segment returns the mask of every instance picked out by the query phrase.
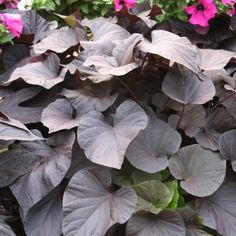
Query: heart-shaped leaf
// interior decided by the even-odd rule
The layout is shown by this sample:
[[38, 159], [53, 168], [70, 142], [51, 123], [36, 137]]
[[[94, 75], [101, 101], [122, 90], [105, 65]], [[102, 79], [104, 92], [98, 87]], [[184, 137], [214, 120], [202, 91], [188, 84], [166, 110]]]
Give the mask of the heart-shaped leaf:
[[[45, 197], [39, 202], [30, 209], [26, 217], [23, 222], [26, 233], [31, 236], [35, 236], [56, 235], [61, 235], [62, 231], [62, 200], [63, 190], [64, 190], [62, 186], [58, 186], [58, 187], [54, 189]], [[52, 227], [52, 223], [53, 221], [53, 225]]]
[[132, 216], [127, 225], [127, 227], [126, 232], [127, 236], [161, 236], [168, 236], [172, 235], [179, 236], [185, 236], [185, 226], [183, 220], [179, 214], [173, 211], [168, 210], [164, 210], [157, 215], [151, 214], [153, 213], [141, 212], [136, 214]]
[[233, 236], [236, 231], [236, 223], [235, 225], [236, 219], [236, 179], [234, 178], [223, 183], [223, 184], [214, 194], [208, 197], [204, 198], [200, 198], [196, 199], [195, 206], [196, 204], [196, 210], [198, 215], [203, 218], [203, 224], [211, 228], [216, 230], [219, 234], [227, 236]]
[[25, 126], [20, 122], [17, 120], [11, 119], [11, 118], [4, 115], [5, 114], [0, 113], [0, 139], [3, 140], [9, 141], [12, 140], [18, 140], [29, 141], [38, 140], [43, 139], [35, 135]]
[[235, 129], [228, 131], [221, 135], [219, 141], [219, 146], [221, 155], [227, 160], [231, 161], [232, 167], [235, 172], [236, 172], [236, 129]]
[[181, 37], [176, 34], [163, 30], [156, 30], [152, 31], [152, 43], [148, 41], [144, 41], [139, 44], [138, 47], [141, 51], [156, 54], [169, 60], [172, 62], [175, 62], [185, 66], [194, 72], [198, 72], [199, 70], [197, 61], [198, 57], [198, 55], [197, 48], [193, 45], [191, 43], [186, 37]]
[[[44, 53], [49, 50], [53, 51], [57, 53], [61, 53], [65, 51], [71, 47], [77, 45], [79, 42], [79, 40], [75, 30], [72, 28], [67, 27], [63, 27], [59, 29], [57, 29], [55, 30], [46, 37], [41, 40], [40, 42], [33, 45], [34, 52], [37, 54], [41, 54]], [[60, 38], [60, 40], [57, 39]]]
[[43, 160], [41, 165], [34, 168], [31, 172], [26, 174], [22, 176], [10, 186], [10, 187], [18, 202], [22, 210], [22, 218], [25, 218], [30, 208], [38, 202], [45, 196], [54, 188], [59, 185], [69, 168], [71, 163], [72, 148], [75, 138], [74, 132], [64, 132], [62, 133], [58, 133], [54, 135], [47, 139], [47, 143], [42, 141], [28, 142], [23, 142], [19, 145], [34, 154], [34, 155], [41, 156]]
[[[72, 178], [65, 192], [63, 200], [63, 210], [64, 214], [63, 221], [63, 233], [68, 236], [80, 235], [87, 236], [92, 236], [95, 231], [97, 235], [104, 235], [109, 228], [116, 223], [122, 224], [126, 222], [134, 211], [136, 203], [136, 196], [134, 191], [128, 188], [122, 188], [113, 193], [109, 192], [108, 189], [111, 180], [110, 173], [106, 170], [97, 170], [92, 169], [90, 170], [82, 170], [76, 173]], [[102, 176], [97, 172], [102, 171]]]
[[59, 131], [64, 129], [68, 130], [78, 126], [80, 118], [77, 114], [73, 118], [73, 108], [70, 102], [66, 99], [57, 99], [57, 100], [50, 104], [43, 110], [41, 118], [41, 122], [47, 127], [49, 128], [49, 133], [51, 133]]
[[25, 82], [29, 84], [38, 85], [48, 89], [52, 88], [55, 85], [63, 81], [67, 70], [68, 69], [64, 68], [61, 70], [60, 65], [60, 60], [56, 54], [52, 53], [50, 54], [49, 54], [45, 60], [37, 62], [27, 64], [21, 67], [15, 69], [11, 75], [10, 79], [6, 82], [8, 83], [16, 80], [20, 78], [22, 78]]
[[162, 170], [166, 168], [169, 164], [167, 156], [171, 155], [177, 152], [180, 146], [181, 142], [181, 136], [165, 122], [161, 120], [157, 119], [150, 119], [147, 127], [139, 133], [137, 137], [132, 141], [127, 150], [126, 155], [131, 164], [137, 168], [149, 173], [154, 173]]
[[26, 88], [16, 91], [16, 92], [11, 90], [5, 89], [1, 89], [0, 92], [1, 99], [0, 108], [1, 112], [2, 112], [7, 115], [14, 119], [15, 119], [25, 124], [30, 123], [35, 123], [40, 121], [40, 116], [42, 111], [42, 107], [28, 107], [20, 106], [19, 104], [30, 99], [39, 93], [42, 89], [39, 87], [29, 87], [31, 88]]
[[215, 94], [215, 89], [214, 85], [212, 81], [207, 79], [202, 73], [200, 80], [197, 75], [190, 70], [179, 65], [179, 66], [175, 64], [169, 71], [165, 77], [162, 86], [162, 91], [170, 97], [175, 100], [181, 103], [186, 104], [203, 104], [210, 100]]
[[217, 153], [203, 148], [199, 145], [190, 145], [180, 149], [179, 151], [170, 158], [169, 168], [172, 175], [178, 180], [182, 180], [180, 184], [182, 188], [192, 195], [201, 197], [208, 196], [214, 193], [220, 186], [223, 182], [225, 176], [226, 170], [226, 161]]
[[130, 100], [127, 100], [118, 107], [114, 116], [114, 121], [113, 126], [106, 122], [103, 115], [99, 112], [95, 111], [91, 111], [82, 117], [77, 131], [77, 140], [83, 150], [84, 148], [87, 158], [93, 162], [110, 167], [113, 167], [119, 169], [121, 168], [126, 150], [131, 141], [136, 137], [139, 131], [147, 126], [147, 116], [143, 110], [134, 102]]
[[12, 150], [6, 151], [0, 154], [0, 174], [1, 172], [0, 181], [0, 187], [3, 187], [8, 185], [15, 181], [18, 177], [30, 171], [36, 166], [40, 163], [40, 159], [31, 153], [23, 149], [14, 149]]

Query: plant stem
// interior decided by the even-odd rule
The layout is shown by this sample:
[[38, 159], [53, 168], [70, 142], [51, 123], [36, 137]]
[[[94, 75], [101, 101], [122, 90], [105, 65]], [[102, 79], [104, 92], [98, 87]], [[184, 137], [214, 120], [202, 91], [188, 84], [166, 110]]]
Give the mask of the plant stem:
[[177, 131], [180, 127], [181, 121], [182, 121], [185, 109], [186, 105], [187, 104], [183, 104], [182, 110], [181, 111], [180, 116], [176, 129]]
[[128, 91], [132, 97], [137, 103], [139, 100], [137, 97], [125, 82], [122, 81], [122, 79], [118, 78], [120, 82]]

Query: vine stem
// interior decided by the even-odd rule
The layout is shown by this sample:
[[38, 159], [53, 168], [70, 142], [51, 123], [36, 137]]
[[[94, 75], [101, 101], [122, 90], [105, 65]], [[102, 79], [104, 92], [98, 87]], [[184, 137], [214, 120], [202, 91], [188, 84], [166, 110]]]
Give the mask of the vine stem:
[[139, 100], [137, 97], [125, 82], [122, 81], [122, 79], [118, 78], [120, 82], [128, 91], [132, 97], [137, 103]]
[[181, 121], [182, 121], [185, 109], [186, 105], [187, 104], [183, 104], [182, 110], [181, 111], [180, 116], [176, 129], [177, 131], [180, 127]]

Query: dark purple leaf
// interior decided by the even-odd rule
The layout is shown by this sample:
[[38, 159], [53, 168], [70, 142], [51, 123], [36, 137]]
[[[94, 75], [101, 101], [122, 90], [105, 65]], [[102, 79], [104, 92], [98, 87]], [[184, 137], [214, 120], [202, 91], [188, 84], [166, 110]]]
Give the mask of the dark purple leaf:
[[[165, 77], [162, 86], [162, 91], [170, 97], [175, 100], [181, 103], [186, 104], [203, 104], [212, 99], [215, 94], [215, 88], [213, 82], [203, 75], [204, 74], [198, 76], [188, 69], [181, 66], [177, 66], [176, 63], [169, 71]], [[201, 80], [199, 78], [200, 76]]]
[[1, 102], [0, 105], [0, 111], [14, 119], [18, 120], [23, 123], [25, 124], [30, 123], [35, 123], [40, 121], [41, 111], [42, 113], [42, 108], [40, 107], [28, 107], [20, 106], [20, 103], [30, 99], [39, 93], [42, 89], [39, 87], [28, 87], [30, 88], [26, 88], [16, 91], [5, 89], [0, 89]]
[[31, 153], [23, 149], [15, 149], [7, 151], [6, 151], [0, 154], [0, 174], [1, 172], [0, 180], [0, 187], [2, 187], [7, 186], [13, 182], [20, 176], [26, 174], [26, 173], [31, 171], [32, 169], [40, 164], [40, 158], [39, 158]]
[[181, 148], [179, 151], [170, 158], [169, 168], [171, 173], [176, 179], [181, 180], [180, 184], [183, 189], [189, 193], [195, 196], [203, 197], [208, 196], [214, 193], [220, 186], [223, 182], [226, 172], [226, 161], [218, 153], [205, 149], [201, 148], [201, 146], [196, 144]]
[[87, 58], [83, 65], [86, 66], [95, 66], [95, 67], [98, 72], [99, 73], [103, 75], [111, 75], [120, 76], [126, 74], [132, 70], [133, 70], [139, 66], [139, 64], [133, 60], [133, 51], [135, 46], [141, 41], [142, 37], [140, 34], [133, 34], [128, 38], [124, 39], [115, 41], [116, 45], [112, 51], [112, 56], [108, 55], [109, 56], [103, 55], [97, 55], [91, 56]]
[[[63, 232], [65, 235], [72, 236], [76, 235], [91, 236], [95, 231], [97, 235], [104, 235], [109, 228], [116, 223], [122, 224], [126, 222], [134, 211], [136, 203], [136, 196], [134, 191], [129, 188], [122, 188], [113, 193], [108, 190], [111, 179], [108, 170], [98, 170], [93, 169], [89, 170], [82, 170], [76, 173], [72, 178], [65, 192], [63, 200], [63, 210], [64, 214], [63, 221]], [[103, 180], [101, 180], [101, 171]]]
[[169, 164], [168, 160], [168, 156], [177, 152], [180, 146], [181, 142], [181, 136], [174, 130], [165, 122], [161, 120], [155, 119], [150, 119], [148, 125], [145, 130], [140, 131], [137, 137], [132, 141], [127, 150], [126, 155], [130, 163], [137, 168], [149, 173], [154, 173], [166, 169]]
[[203, 224], [213, 229], [217, 230], [218, 233], [227, 236], [234, 236], [236, 231], [236, 223], [235, 225], [236, 219], [236, 183], [235, 178], [233, 180], [229, 180], [223, 183], [223, 185], [212, 195], [208, 197], [196, 199], [195, 205], [196, 209], [198, 215], [203, 218]]
[[4, 115], [5, 114], [0, 113], [0, 139], [3, 140], [7, 141], [14, 140], [19, 140], [30, 141], [37, 140], [41, 139], [41, 138], [35, 135], [25, 126], [20, 122]]
[[59, 236], [62, 232], [62, 204], [63, 188], [60, 186], [51, 191], [50, 193], [39, 202], [30, 209], [26, 217], [23, 222], [26, 233], [31, 236], [44, 236], [48, 235], [53, 236]]
[[67, 70], [66, 68], [60, 69], [60, 60], [57, 56], [56, 54], [50, 53], [44, 61], [42, 61], [31, 63], [15, 69], [11, 75], [10, 79], [6, 82], [8, 83], [16, 80], [20, 78], [22, 78], [26, 83], [41, 86], [47, 89], [49, 89], [59, 83], [63, 81]]
[[114, 116], [114, 122], [112, 126], [106, 121], [101, 113], [96, 111], [92, 111], [86, 114], [81, 118], [79, 126], [77, 132], [77, 140], [83, 150], [84, 148], [86, 157], [93, 162], [106, 166], [115, 168], [120, 169], [123, 162], [126, 150], [128, 146], [131, 142], [137, 135], [140, 130], [144, 129], [147, 125], [147, 116], [143, 110], [134, 102], [130, 100], [127, 100], [118, 107]]
[[49, 128], [49, 133], [51, 133], [66, 129], [67, 130], [69, 130], [79, 125], [79, 123], [80, 117], [76, 114], [74, 118], [73, 115], [73, 108], [70, 102], [66, 99], [57, 99], [57, 100], [50, 104], [43, 110], [41, 118], [41, 122], [47, 127]]
[[100, 111], [104, 111], [108, 108], [114, 103], [118, 96], [118, 94], [111, 94], [113, 88], [113, 84], [109, 82], [104, 82], [96, 84], [92, 83], [88, 83], [86, 84], [81, 88], [77, 90], [70, 90], [64, 89], [61, 94], [65, 96], [68, 100], [70, 100], [74, 108], [79, 111], [80, 115], [88, 112], [92, 110]]
[[179, 214], [173, 211], [167, 210], [165, 210], [156, 215], [150, 213], [142, 212], [136, 214], [132, 216], [127, 225], [127, 227], [126, 232], [127, 236], [161, 236], [168, 236], [172, 235], [179, 236], [185, 236], [185, 226], [183, 220]]
[[41, 40], [41, 41], [34, 45], [33, 46], [34, 51], [36, 54], [40, 54], [44, 53], [49, 50], [53, 51], [57, 53], [61, 53], [65, 51], [71, 47], [77, 45], [79, 42], [79, 40], [75, 30], [72, 28], [67, 27], [63, 27], [59, 29], [57, 29], [55, 30], [46, 37]]
[[22, 142], [20, 146], [31, 152], [35, 155], [44, 157], [42, 164], [33, 169], [30, 173], [26, 174], [13, 183], [10, 187], [18, 202], [22, 210], [22, 218], [24, 219], [31, 207], [41, 200], [45, 196], [54, 188], [59, 185], [69, 168], [71, 163], [72, 148], [75, 138], [74, 132], [64, 132], [62, 133], [58, 133], [52, 136], [48, 139], [46, 143], [42, 141], [37, 141], [33, 143], [27, 142]]
[[96, 18], [98, 19], [90, 20], [84, 20], [81, 24], [90, 28], [92, 32], [93, 40], [85, 41], [80, 41], [80, 43], [85, 50], [95, 49], [98, 50], [102, 51], [105, 55], [109, 55], [112, 51], [115, 45], [114, 41], [117, 40], [124, 40], [124, 39], [129, 37], [130, 36], [129, 32], [120, 26], [116, 24], [112, 23], [107, 19], [103, 18]]
[[209, 149], [213, 151], [217, 151], [219, 148], [219, 141], [220, 133], [218, 133], [214, 131], [210, 131], [206, 130], [203, 128], [204, 129], [200, 129], [200, 130], [196, 135], [195, 137], [198, 144], [204, 148]]
[[5, 69], [7, 70], [15, 66], [15, 64], [22, 60], [22, 59], [26, 58], [30, 56], [30, 50], [28, 46], [24, 44], [15, 44], [13, 45], [7, 46], [5, 47], [2, 55], [3, 57], [3, 64]]
[[228, 160], [231, 162], [233, 170], [236, 172], [236, 129], [234, 129], [229, 131], [228, 131], [224, 133], [220, 136], [219, 143], [219, 147], [221, 155], [227, 160]]
[[[74, 74], [78, 69], [79, 71], [81, 81], [82, 80], [90, 79], [93, 83], [99, 83], [102, 81], [108, 81], [112, 79], [113, 77], [113, 75], [101, 74], [94, 68], [96, 67], [83, 66], [84, 62], [88, 56], [89, 55], [86, 55], [86, 51], [83, 51], [80, 55], [80, 59], [75, 59], [70, 63], [63, 66], [66, 68], [70, 71], [71, 74]], [[82, 54], [84, 54], [85, 56], [85, 58], [81, 58]], [[97, 55], [95, 54], [97, 53], [93, 54], [91, 55]]]
[[191, 43], [186, 37], [181, 37], [177, 35], [167, 31], [163, 30], [155, 30], [153, 31], [152, 32], [152, 42], [150, 42], [146, 40], [142, 42], [138, 45], [138, 47], [141, 51], [149, 53], [156, 54], [171, 61], [171, 62], [175, 62], [184, 66], [196, 73], [199, 72], [198, 59], [198, 55], [197, 48], [193, 45]]

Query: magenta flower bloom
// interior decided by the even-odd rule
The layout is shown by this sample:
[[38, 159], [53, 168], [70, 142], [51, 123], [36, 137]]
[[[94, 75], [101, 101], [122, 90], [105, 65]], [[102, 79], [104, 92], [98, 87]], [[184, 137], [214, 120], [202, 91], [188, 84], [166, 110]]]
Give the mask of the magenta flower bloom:
[[217, 12], [217, 10], [216, 6], [212, 0], [199, 0], [197, 5], [189, 6], [184, 8], [184, 9], [187, 13], [191, 15], [191, 16], [188, 22], [194, 25], [199, 25], [203, 27], [207, 27], [208, 25], [208, 21], [212, 18], [214, 17]]
[[136, 0], [114, 0], [115, 10], [119, 10], [123, 7], [121, 6], [124, 5], [129, 9], [131, 8], [136, 4]]
[[17, 5], [20, 0], [0, 0], [0, 4], [4, 4], [6, 8], [17, 8]]
[[20, 37], [20, 35], [22, 32], [23, 28], [23, 24], [22, 20], [21, 15], [17, 14], [9, 14], [5, 13], [7, 14], [0, 14], [0, 23], [1, 23], [5, 26], [7, 30], [9, 30], [12, 35], [16, 37]]

